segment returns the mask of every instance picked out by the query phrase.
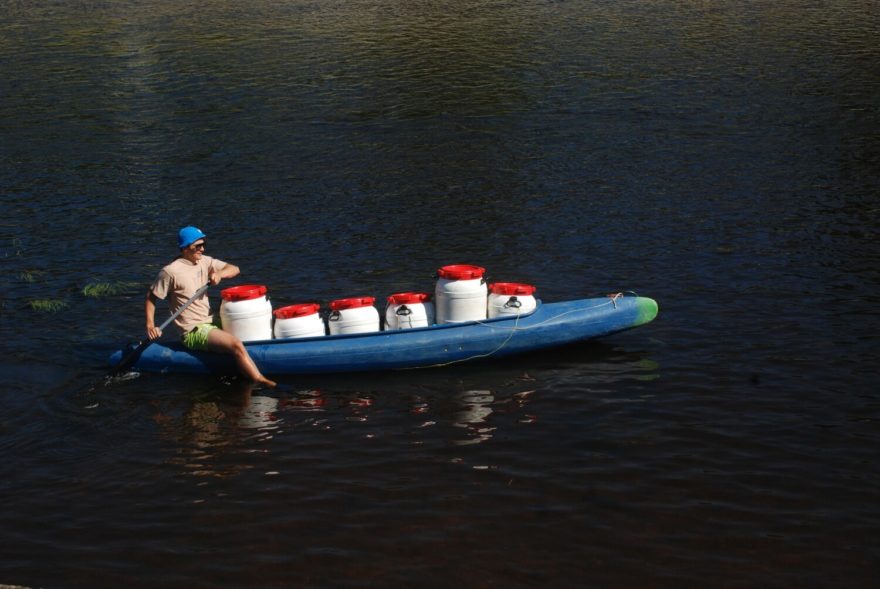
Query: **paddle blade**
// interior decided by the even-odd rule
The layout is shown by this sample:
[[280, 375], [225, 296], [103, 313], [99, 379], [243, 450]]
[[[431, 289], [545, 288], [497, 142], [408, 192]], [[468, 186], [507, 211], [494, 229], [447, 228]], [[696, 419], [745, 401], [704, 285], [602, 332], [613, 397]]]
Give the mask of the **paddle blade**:
[[140, 342], [127, 353], [123, 357], [115, 366], [111, 367], [110, 376], [117, 376], [126, 372], [137, 362], [143, 352], [152, 342], [148, 340], [144, 342]]

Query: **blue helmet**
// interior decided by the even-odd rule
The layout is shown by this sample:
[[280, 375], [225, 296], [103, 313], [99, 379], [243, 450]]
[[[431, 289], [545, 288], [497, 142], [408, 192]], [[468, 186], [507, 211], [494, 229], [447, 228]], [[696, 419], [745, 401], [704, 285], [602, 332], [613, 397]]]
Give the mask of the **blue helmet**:
[[196, 241], [207, 237], [201, 230], [193, 226], [187, 226], [180, 229], [178, 236], [178, 245], [179, 249], [186, 248]]

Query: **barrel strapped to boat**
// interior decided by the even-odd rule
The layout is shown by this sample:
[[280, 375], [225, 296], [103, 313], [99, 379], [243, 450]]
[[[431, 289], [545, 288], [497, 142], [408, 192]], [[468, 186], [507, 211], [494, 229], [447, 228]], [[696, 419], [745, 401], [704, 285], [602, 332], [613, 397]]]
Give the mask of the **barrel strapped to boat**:
[[437, 272], [437, 282], [435, 288], [436, 318], [438, 324], [455, 323], [485, 319], [487, 315], [487, 287], [484, 277], [485, 269], [478, 266], [459, 264], [443, 266]]
[[333, 335], [371, 332], [380, 330], [380, 320], [378, 310], [374, 307], [375, 297], [361, 296], [335, 300], [330, 303], [331, 313], [328, 319], [329, 333]]
[[427, 327], [434, 324], [435, 313], [430, 294], [421, 292], [406, 292], [390, 295], [387, 300], [388, 304], [385, 311], [386, 329], [390, 330], [423, 327]]
[[220, 309], [221, 324], [223, 329], [231, 333], [243, 342], [272, 339], [272, 308], [267, 296], [267, 288], [262, 285], [253, 285], [249, 284], [227, 288], [221, 291], [222, 302]]
[[326, 334], [326, 326], [320, 314], [320, 305], [316, 303], [304, 303], [285, 306], [274, 311], [275, 320], [274, 329], [275, 338], [290, 338], [322, 336]]
[[492, 318], [507, 315], [518, 315], [532, 312], [538, 304], [535, 297], [536, 287], [532, 285], [518, 283], [500, 282], [489, 284], [488, 307], [488, 317]]

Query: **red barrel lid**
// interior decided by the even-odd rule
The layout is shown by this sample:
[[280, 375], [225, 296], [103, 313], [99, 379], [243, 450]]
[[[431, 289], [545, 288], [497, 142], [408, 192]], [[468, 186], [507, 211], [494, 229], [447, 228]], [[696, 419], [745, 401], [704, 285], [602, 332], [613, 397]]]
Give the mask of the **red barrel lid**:
[[337, 311], [346, 309], [364, 307], [373, 305], [375, 301], [375, 297], [364, 296], [366, 297], [357, 297], [335, 300], [330, 303], [330, 307], [333, 311]]
[[536, 287], [527, 284], [513, 283], [494, 283], [489, 285], [490, 292], [494, 294], [507, 295], [513, 295], [528, 296], [534, 294]]
[[307, 303], [303, 304], [297, 304], [283, 307], [274, 311], [274, 316], [279, 319], [287, 319], [301, 317], [316, 314], [320, 310], [320, 305], [316, 303]]
[[267, 292], [267, 287], [260, 285], [243, 285], [223, 289], [221, 293], [223, 300], [231, 302], [250, 300], [258, 298], [265, 295]]
[[472, 265], [447, 265], [439, 269], [438, 272], [439, 277], [449, 280], [459, 280], [476, 279], [481, 278], [485, 272], [485, 269], [481, 267]]
[[404, 293], [398, 293], [390, 295], [387, 300], [389, 304], [414, 304], [423, 303], [431, 300], [431, 296], [429, 293], [415, 292], [406, 292]]

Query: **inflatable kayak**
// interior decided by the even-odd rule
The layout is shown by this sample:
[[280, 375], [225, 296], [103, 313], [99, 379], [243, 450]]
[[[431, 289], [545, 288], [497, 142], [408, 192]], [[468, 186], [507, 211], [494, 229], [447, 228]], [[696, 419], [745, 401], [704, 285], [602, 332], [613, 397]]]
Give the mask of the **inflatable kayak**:
[[[532, 312], [521, 315], [417, 328], [354, 334], [254, 341], [244, 344], [262, 373], [269, 375], [356, 372], [444, 366], [455, 363], [502, 357], [555, 347], [616, 333], [648, 323], [656, 317], [659, 308], [654, 300], [646, 297], [616, 295], [607, 297], [538, 304]], [[222, 354], [188, 351], [179, 342], [165, 343], [154, 342], [145, 349], [131, 367], [133, 371], [201, 374], [233, 372], [234, 364], [230, 357]], [[111, 367], [117, 365], [133, 347], [114, 352], [110, 359]]]

